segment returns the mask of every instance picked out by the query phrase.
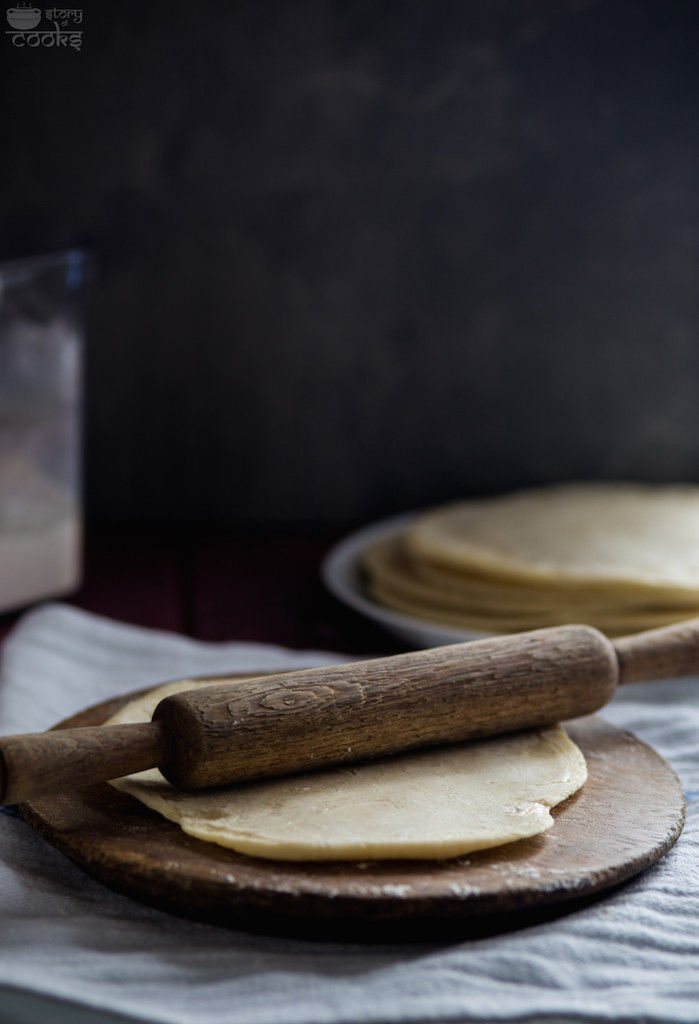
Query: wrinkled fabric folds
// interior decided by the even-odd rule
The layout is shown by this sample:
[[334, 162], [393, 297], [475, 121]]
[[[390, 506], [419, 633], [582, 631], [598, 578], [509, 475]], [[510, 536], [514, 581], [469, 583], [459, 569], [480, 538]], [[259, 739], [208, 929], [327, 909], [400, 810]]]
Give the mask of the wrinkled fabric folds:
[[[76, 1007], [165, 1024], [389, 1024], [396, 1022], [599, 1021], [696, 1022], [699, 995], [699, 678], [629, 687], [619, 691], [603, 716], [654, 746], [678, 772], [687, 796], [688, 818], [682, 838], [663, 860], [610, 896], [555, 921], [511, 933], [471, 941], [397, 945], [360, 945], [267, 937], [195, 923], [147, 908], [96, 883], [38, 837], [10, 807], [0, 812], [0, 1020], [19, 995], [48, 997]], [[0, 674], [0, 732], [35, 732], [101, 700], [171, 679], [216, 673], [291, 669], [345, 660], [341, 655], [246, 643], [212, 644], [110, 621], [57, 603], [28, 612], [3, 646]]]

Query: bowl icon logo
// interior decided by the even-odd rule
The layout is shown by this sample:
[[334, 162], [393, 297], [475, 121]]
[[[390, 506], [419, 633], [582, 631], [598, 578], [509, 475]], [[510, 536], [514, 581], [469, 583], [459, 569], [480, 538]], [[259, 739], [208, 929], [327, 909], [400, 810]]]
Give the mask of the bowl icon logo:
[[12, 28], [19, 31], [26, 30], [32, 30], [39, 24], [42, 14], [41, 10], [37, 8], [22, 4], [7, 10], [7, 20]]

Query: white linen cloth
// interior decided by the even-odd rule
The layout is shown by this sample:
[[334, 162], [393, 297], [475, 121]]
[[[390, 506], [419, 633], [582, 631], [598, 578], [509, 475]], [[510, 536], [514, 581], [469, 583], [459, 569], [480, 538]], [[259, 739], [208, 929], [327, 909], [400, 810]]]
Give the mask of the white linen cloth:
[[[699, 1018], [699, 863], [697, 840], [699, 785], [699, 679], [624, 687], [605, 711], [606, 718], [644, 738], [671, 762], [684, 784], [689, 810], [684, 835], [665, 858], [615, 894], [557, 920], [516, 932], [471, 941], [379, 946], [271, 938], [182, 920], [115, 894], [72, 865], [7, 808], [0, 815], [0, 1022], [73, 1022], [87, 1024], [123, 1018], [171, 1024], [387, 1024], [398, 1022], [592, 1021], [696, 1022]], [[342, 660], [342, 656], [246, 643], [212, 644], [113, 622], [58, 604], [35, 609], [24, 617], [4, 645], [0, 681], [0, 733], [43, 730], [75, 711], [117, 694], [186, 675], [298, 667]]]

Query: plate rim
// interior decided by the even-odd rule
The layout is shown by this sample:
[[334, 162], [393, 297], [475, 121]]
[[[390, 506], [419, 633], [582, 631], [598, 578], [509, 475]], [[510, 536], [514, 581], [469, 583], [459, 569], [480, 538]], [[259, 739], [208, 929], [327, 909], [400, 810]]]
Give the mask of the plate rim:
[[368, 543], [396, 534], [424, 511], [416, 509], [370, 523], [348, 534], [332, 546], [323, 559], [320, 566], [320, 576], [325, 586], [334, 597], [394, 635], [405, 641], [427, 647], [439, 646], [490, 638], [494, 635], [491, 631], [462, 630], [430, 620], [422, 619], [388, 608], [374, 601], [363, 592], [357, 578], [359, 556]]

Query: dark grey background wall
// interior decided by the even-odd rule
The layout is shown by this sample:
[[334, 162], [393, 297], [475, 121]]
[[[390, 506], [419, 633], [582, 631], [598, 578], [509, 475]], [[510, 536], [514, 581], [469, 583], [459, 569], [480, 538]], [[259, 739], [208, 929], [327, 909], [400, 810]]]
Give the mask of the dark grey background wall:
[[699, 480], [699, 6], [692, 0], [257, 0], [98, 5], [83, 0], [83, 51], [14, 49], [3, 34], [0, 187], [0, 257], [13, 257], [84, 242], [95, 246], [97, 270], [90, 302], [86, 416], [88, 509], [93, 520], [236, 523], [352, 523], [445, 498], [561, 479], [603, 477]]

